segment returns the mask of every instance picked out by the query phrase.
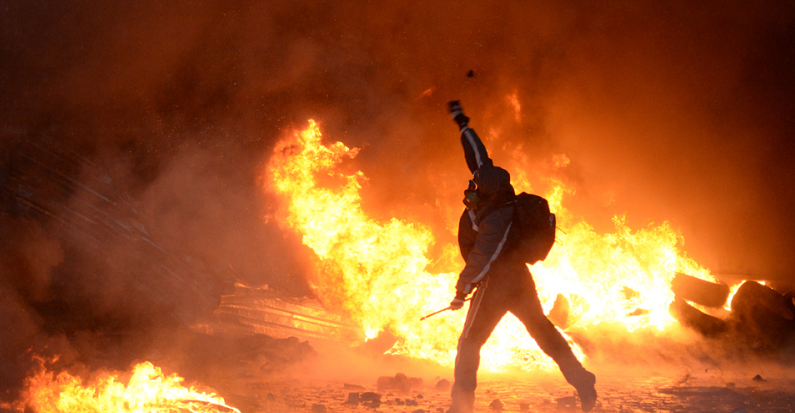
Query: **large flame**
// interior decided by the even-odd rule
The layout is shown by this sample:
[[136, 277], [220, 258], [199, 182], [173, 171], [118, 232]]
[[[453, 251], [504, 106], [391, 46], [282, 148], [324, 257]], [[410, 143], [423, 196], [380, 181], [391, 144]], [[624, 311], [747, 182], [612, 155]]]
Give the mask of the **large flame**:
[[[282, 198], [284, 205], [278, 216], [280, 222], [301, 232], [304, 243], [314, 251], [318, 258], [316, 287], [321, 298], [328, 304], [344, 310], [363, 328], [368, 338], [373, 338], [381, 331], [387, 330], [401, 339], [389, 352], [434, 360], [443, 365], [452, 365], [458, 337], [466, 312], [450, 312], [419, 322], [420, 317], [448, 305], [461, 261], [456, 259], [457, 247], [449, 244], [444, 250], [445, 264], [433, 266], [449, 272], [429, 273], [426, 269], [431, 262], [427, 252], [435, 236], [421, 223], [392, 220], [379, 223], [361, 211], [359, 189], [362, 172], [346, 175], [338, 172], [340, 163], [357, 155], [358, 149], [350, 149], [340, 142], [324, 146], [318, 125], [310, 119], [308, 128], [287, 137], [277, 145], [267, 168], [268, 187]], [[622, 216], [614, 218], [616, 233], [598, 235], [591, 226], [570, 214], [563, 206], [563, 195], [574, 192], [559, 181], [549, 179], [551, 190], [544, 194], [558, 218], [559, 240], [546, 260], [531, 267], [544, 308], [549, 311], [559, 293], [570, 303], [569, 328], [578, 329], [597, 323], [622, 324], [627, 331], [652, 328], [661, 331], [674, 322], [667, 310], [673, 298], [669, 285], [676, 271], [713, 281], [709, 273], [677, 250], [677, 242], [681, 237], [666, 223], [632, 232]], [[509, 314], [500, 324], [482, 350], [482, 365], [492, 371], [517, 366], [526, 369], [555, 367], [541, 352], [517, 319]], [[518, 165], [511, 165], [517, 191], [530, 190], [526, 172]], [[331, 177], [339, 182], [336, 188], [319, 184], [318, 177]], [[564, 167], [569, 159], [562, 155], [552, 161]]]
[[74, 412], [121, 413], [228, 413], [233, 412], [240, 413], [237, 409], [225, 405], [222, 397], [197, 391], [193, 388], [186, 388], [181, 385], [183, 379], [175, 374], [165, 376], [160, 369], [146, 361], [135, 366], [127, 385], [118, 382], [118, 375], [106, 374], [89, 384], [65, 371], [57, 375], [43, 368], [36, 374], [28, 378], [23, 396], [14, 407], [19, 411], [32, 411], [38, 413], [70, 413]]

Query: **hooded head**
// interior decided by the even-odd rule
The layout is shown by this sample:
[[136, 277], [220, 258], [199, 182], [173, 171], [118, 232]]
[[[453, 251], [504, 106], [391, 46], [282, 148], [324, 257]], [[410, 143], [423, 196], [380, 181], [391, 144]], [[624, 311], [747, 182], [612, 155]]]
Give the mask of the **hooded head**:
[[510, 182], [510, 174], [505, 170], [499, 167], [488, 165], [484, 165], [474, 172], [473, 180], [477, 185], [478, 194], [483, 201], [492, 203], [496, 203], [509, 200], [516, 194]]

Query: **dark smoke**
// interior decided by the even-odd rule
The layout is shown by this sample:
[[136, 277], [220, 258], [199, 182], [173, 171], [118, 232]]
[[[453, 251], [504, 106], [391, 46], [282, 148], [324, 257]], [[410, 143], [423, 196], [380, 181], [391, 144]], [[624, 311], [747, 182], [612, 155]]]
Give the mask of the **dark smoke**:
[[[507, 143], [492, 150], [496, 159], [521, 146], [539, 161], [564, 152], [573, 162], [566, 173], [579, 190], [570, 207], [605, 231], [613, 214], [625, 213], [632, 228], [669, 219], [683, 233], [689, 255], [715, 272], [791, 282], [795, 226], [795, 166], [792, 162], [794, 122], [795, 6], [782, 2], [538, 2], [489, 5], [462, 1], [422, 2], [211, 1], [165, 2], [150, 0], [102, 2], [0, 1], [0, 187], [19, 174], [47, 183], [53, 174], [27, 165], [19, 155], [32, 142], [54, 142], [86, 159], [65, 169], [62, 175], [83, 183], [107, 176], [113, 192], [130, 203], [111, 212], [135, 218], [168, 257], [180, 257], [219, 290], [232, 281], [274, 285], [293, 295], [306, 294], [304, 252], [297, 238], [262, 219], [275, 208], [273, 199], [262, 193], [259, 178], [275, 141], [311, 117], [320, 121], [326, 136], [364, 149], [355, 164], [369, 177], [364, 204], [376, 216], [418, 216], [441, 227], [446, 214], [434, 205], [457, 203], [467, 177], [454, 126], [443, 110], [446, 100], [460, 99], [479, 132], [498, 127]], [[18, 384], [25, 367], [21, 354], [49, 340], [82, 353], [101, 352], [90, 337], [117, 333], [117, 347], [131, 359], [140, 355], [161, 328], [186, 325], [198, 315], [180, 305], [158, 307], [164, 302], [131, 285], [135, 279], [161, 286], [162, 279], [139, 269], [159, 264], [141, 247], [114, 237], [94, 255], [73, 230], [51, 218], [28, 219], [5, 202], [2, 216], [0, 286], [3, 335], [0, 341], [0, 382]], [[78, 189], [49, 195], [53, 215], [110, 208]], [[522, 106], [522, 118], [517, 123], [506, 97], [514, 92]], [[176, 304], [190, 295], [172, 285]]]

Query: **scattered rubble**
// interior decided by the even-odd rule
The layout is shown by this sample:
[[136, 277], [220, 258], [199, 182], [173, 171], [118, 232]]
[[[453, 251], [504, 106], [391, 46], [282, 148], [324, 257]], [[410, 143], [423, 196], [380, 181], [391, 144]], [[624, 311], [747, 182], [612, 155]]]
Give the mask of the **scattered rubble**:
[[445, 379], [440, 379], [437, 383], [435, 387], [437, 391], [446, 391], [450, 390], [451, 384], [449, 380]]
[[362, 402], [379, 402], [380, 404], [381, 396], [381, 395], [377, 393], [373, 392], [364, 392], [359, 395], [359, 400]]
[[494, 399], [489, 405], [489, 409], [496, 411], [502, 411], [504, 407], [503, 403], [498, 399]]
[[[752, 382], [749, 375], [728, 376], [702, 372], [691, 372], [689, 380], [683, 381], [680, 374], [663, 376], [652, 375], [614, 376], [601, 375], [598, 385], [599, 401], [596, 410], [603, 413], [662, 411], [675, 412], [700, 411], [722, 413], [734, 412], [779, 411], [795, 411], [795, 382], [765, 376], [766, 383]], [[244, 412], [259, 413], [316, 413], [317, 405], [326, 406], [326, 412], [352, 413], [357, 412], [374, 412], [368, 402], [359, 402], [359, 394], [374, 393], [375, 383], [364, 386], [368, 391], [355, 394], [356, 404], [344, 404], [349, 394], [340, 382], [307, 379], [303, 380], [275, 379], [271, 381], [251, 377], [234, 382], [230, 388], [237, 391], [222, 391], [227, 404]], [[554, 413], [579, 411], [579, 403], [573, 395], [571, 386], [561, 377], [551, 375], [519, 380], [482, 381], [476, 392], [475, 412], [500, 412], [491, 408], [497, 398], [504, 412], [539, 412]], [[396, 397], [380, 394], [381, 403], [377, 411], [393, 413], [413, 413], [421, 410], [425, 413], [443, 413], [451, 406], [449, 393], [434, 392], [423, 393], [424, 398]], [[276, 396], [270, 401], [266, 400], [269, 393]]]
[[421, 378], [408, 377], [403, 373], [397, 373], [394, 377], [384, 376], [377, 378], [377, 387], [380, 392], [392, 390], [404, 393], [409, 393], [412, 388], [416, 388], [422, 386], [423, 382]]
[[359, 393], [357, 392], [352, 392], [348, 394], [348, 397], [344, 404], [348, 405], [357, 406], [359, 403]]

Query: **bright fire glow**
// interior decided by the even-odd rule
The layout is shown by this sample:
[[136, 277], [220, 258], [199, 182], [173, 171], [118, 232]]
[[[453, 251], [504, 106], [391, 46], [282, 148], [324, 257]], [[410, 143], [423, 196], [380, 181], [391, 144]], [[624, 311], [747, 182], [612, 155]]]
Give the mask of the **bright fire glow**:
[[[426, 269], [431, 262], [427, 252], [435, 237], [422, 223], [400, 221], [394, 218], [387, 222], [377, 222], [362, 211], [359, 190], [363, 173], [344, 175], [338, 171], [340, 162], [357, 155], [358, 149], [350, 149], [340, 142], [324, 146], [318, 125], [310, 120], [310, 127], [278, 143], [267, 168], [267, 189], [277, 193], [284, 202], [277, 220], [303, 234], [303, 240], [317, 255], [317, 279], [314, 286], [326, 304], [346, 311], [371, 339], [385, 329], [401, 339], [389, 352], [436, 361], [443, 365], [453, 365], [457, 339], [464, 321], [465, 311], [449, 312], [419, 322], [420, 317], [448, 305], [460, 266], [457, 246], [447, 245], [443, 254], [445, 273], [429, 273]], [[681, 237], [666, 223], [632, 232], [622, 216], [614, 218], [615, 233], [598, 235], [591, 226], [570, 214], [563, 205], [564, 195], [574, 193], [561, 182], [550, 179], [552, 189], [544, 194], [558, 218], [559, 240], [546, 260], [531, 267], [545, 311], [550, 311], [557, 295], [562, 294], [570, 304], [569, 329], [575, 330], [599, 323], [617, 324], [630, 332], [640, 328], [662, 330], [674, 322], [668, 313], [668, 306], [673, 300], [670, 284], [676, 271], [712, 281], [710, 273], [679, 252], [676, 246]], [[513, 367], [554, 369], [554, 364], [539, 349], [516, 318], [509, 314], [502, 321], [482, 351], [482, 367], [494, 371]], [[510, 168], [516, 190], [531, 192], [523, 165], [505, 165]], [[562, 154], [551, 161], [557, 167], [565, 167], [569, 161]], [[319, 177], [329, 177], [336, 185], [320, 185]]]
[[90, 384], [85, 384], [82, 379], [63, 372], [55, 376], [53, 372], [43, 369], [35, 375], [27, 379], [26, 388], [22, 397], [17, 403], [14, 410], [23, 411], [27, 408], [37, 413], [69, 413], [76, 412], [119, 413], [127, 412], [132, 413], [227, 413], [240, 411], [224, 404], [224, 399], [213, 394], [208, 394], [181, 386], [183, 379], [175, 374], [164, 376], [161, 369], [147, 362], [136, 365], [126, 386], [118, 381], [118, 375], [107, 374], [95, 380]]

